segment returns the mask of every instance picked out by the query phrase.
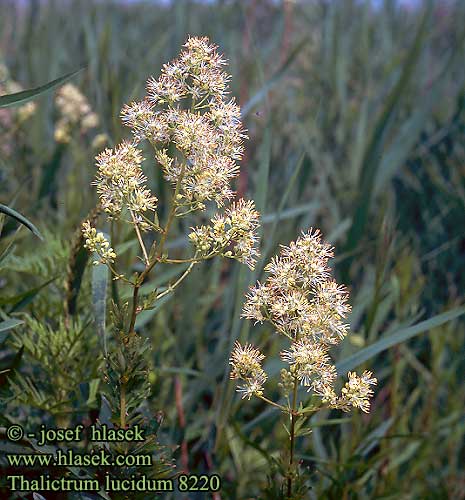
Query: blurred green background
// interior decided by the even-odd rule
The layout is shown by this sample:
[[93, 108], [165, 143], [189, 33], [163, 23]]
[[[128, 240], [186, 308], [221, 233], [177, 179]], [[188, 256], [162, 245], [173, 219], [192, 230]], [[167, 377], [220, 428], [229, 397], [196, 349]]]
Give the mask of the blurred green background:
[[[190, 472], [218, 472], [223, 478], [222, 499], [263, 498], [271, 461], [287, 437], [277, 414], [258, 401], [241, 402], [229, 380], [228, 356], [235, 340], [252, 341], [269, 354], [268, 373], [279, 373], [278, 353], [284, 344], [274, 332], [239, 318], [247, 286], [261, 277], [264, 263], [303, 229], [317, 226], [335, 247], [334, 274], [351, 289], [351, 334], [334, 353], [341, 374], [356, 367], [372, 369], [379, 381], [370, 415], [326, 413], [314, 419], [312, 435], [300, 439], [297, 448], [303, 467], [308, 469], [312, 489], [309, 498], [465, 499], [465, 327], [461, 316], [465, 278], [465, 66], [464, 62], [465, 2], [417, 2], [415, 6], [401, 6], [393, 1], [279, 1], [143, 2], [2, 0], [0, 7], [0, 59], [8, 68], [12, 78], [28, 89], [85, 66], [74, 80], [101, 120], [98, 129], [89, 135], [76, 134], [66, 146], [53, 141], [57, 113], [52, 93], [38, 99], [36, 113], [15, 128], [3, 126], [0, 153], [0, 201], [27, 216], [46, 236], [42, 243], [7, 219], [1, 238], [15, 237], [13, 254], [8, 256], [0, 277], [0, 296], [21, 294], [65, 272], [72, 236], [98, 199], [90, 183], [95, 172], [93, 134], [106, 133], [111, 146], [130, 134], [118, 120], [122, 104], [143, 97], [146, 78], [158, 75], [162, 64], [177, 55], [188, 34], [209, 36], [230, 61], [232, 93], [241, 105], [249, 138], [236, 189], [242, 195], [255, 200], [262, 217], [261, 243], [262, 259], [253, 273], [241, 265], [218, 260], [196, 267], [184, 286], [159, 309], [142, 317], [141, 333], [153, 341], [152, 411], [164, 411], [162, 443], [187, 446]], [[60, 279], [48, 285], [20, 308], [39, 318], [59, 316], [64, 294]], [[162, 207], [170, 192], [148, 157], [146, 172]], [[116, 231], [112, 244], [122, 251], [128, 268], [135, 265], [135, 249]], [[178, 224], [179, 237], [169, 244], [182, 253], [188, 221]], [[89, 313], [91, 297], [85, 286], [78, 306]]]

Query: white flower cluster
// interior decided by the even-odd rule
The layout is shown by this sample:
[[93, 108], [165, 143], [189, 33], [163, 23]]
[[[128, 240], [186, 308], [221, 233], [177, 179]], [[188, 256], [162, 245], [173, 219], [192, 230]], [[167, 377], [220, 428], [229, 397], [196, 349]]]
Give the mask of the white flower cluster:
[[[296, 380], [308, 390], [318, 395], [331, 407], [349, 411], [350, 407], [356, 407], [369, 412], [369, 399], [373, 393], [370, 387], [378, 383], [367, 370], [360, 376], [349, 372], [349, 379], [338, 397], [334, 389], [337, 373], [329, 354], [331, 346], [340, 342], [348, 332], [348, 325], [343, 321], [351, 309], [347, 303], [348, 295], [346, 289], [332, 280], [328, 261], [333, 255], [332, 248], [321, 239], [320, 232], [310, 230], [288, 246], [283, 246], [279, 256], [272, 259], [265, 269], [269, 275], [264, 283], [259, 283], [249, 291], [243, 310], [243, 317], [260, 322], [270, 322], [278, 332], [288, 338], [291, 342], [290, 348], [281, 352], [281, 357], [289, 366], [289, 370], [284, 370], [282, 387], [288, 390], [289, 380]], [[231, 358], [235, 378], [242, 378], [235, 365], [237, 356], [243, 348], [238, 343]]]

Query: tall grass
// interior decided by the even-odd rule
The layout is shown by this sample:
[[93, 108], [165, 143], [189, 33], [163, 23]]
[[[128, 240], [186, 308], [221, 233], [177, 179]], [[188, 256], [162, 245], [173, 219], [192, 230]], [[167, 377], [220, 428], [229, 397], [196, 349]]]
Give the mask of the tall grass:
[[[263, 217], [261, 262], [253, 273], [239, 265], [216, 261], [193, 270], [185, 286], [159, 308], [140, 316], [143, 334], [155, 345], [151, 372], [153, 407], [165, 411], [161, 442], [188, 449], [187, 466], [191, 472], [218, 472], [223, 478], [222, 498], [276, 498], [272, 492], [264, 494], [268, 480], [273, 481], [275, 441], [286, 439], [277, 414], [259, 403], [240, 405], [229, 377], [228, 357], [235, 339], [249, 340], [251, 325], [239, 317], [247, 287], [262, 276], [263, 263], [302, 229], [315, 225], [339, 248], [334, 273], [351, 288], [353, 336], [338, 349], [336, 361], [342, 373], [368, 362], [380, 381], [371, 415], [349, 416], [330, 411], [313, 420], [313, 433], [298, 441], [298, 457], [310, 473], [311, 498], [465, 498], [465, 417], [463, 292], [465, 123], [464, 119], [465, 71], [464, 65], [465, 3], [425, 2], [416, 10], [400, 9], [387, 0], [376, 10], [368, 1], [301, 2], [238, 1], [201, 3], [179, 0], [168, 4], [64, 1], [2, 3], [0, 21], [0, 53], [15, 79], [29, 89], [85, 66], [75, 80], [102, 120], [101, 128], [115, 145], [125, 134], [118, 118], [123, 103], [143, 96], [142, 82], [175, 55], [188, 34], [208, 35], [230, 59], [233, 93], [239, 99], [250, 138], [236, 190], [254, 200]], [[94, 150], [85, 138], [77, 137], [74, 144], [62, 150], [52, 139], [56, 113], [51, 96], [42, 96], [35, 116], [18, 133], [12, 155], [1, 159], [0, 201], [30, 218], [46, 237], [43, 244], [7, 217], [1, 239], [15, 250], [2, 265], [0, 315], [26, 310], [36, 317], [62, 307], [58, 284], [46, 281], [65, 272], [72, 234], [97, 201], [87, 187], [94, 174]], [[136, 248], [127, 243], [125, 234], [112, 234], [112, 246], [133, 266]], [[272, 354], [283, 347], [265, 326], [253, 335]], [[82, 311], [91, 301], [90, 271], [86, 271], [78, 304]], [[169, 193], [161, 189], [161, 176], [155, 172], [149, 181], [164, 207]], [[0, 370], [15, 365], [14, 351], [3, 347]], [[187, 244], [182, 237], [169, 242], [173, 252]], [[265, 366], [269, 373], [279, 373], [280, 364]], [[169, 268], [159, 279], [170, 279]], [[181, 223], [177, 235], [186, 233]]]

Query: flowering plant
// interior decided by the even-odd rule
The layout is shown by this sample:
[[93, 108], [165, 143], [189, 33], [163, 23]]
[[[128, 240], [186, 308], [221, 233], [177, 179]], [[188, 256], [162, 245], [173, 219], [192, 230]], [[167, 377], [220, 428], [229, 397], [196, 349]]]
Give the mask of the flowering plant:
[[[290, 347], [281, 352], [281, 358], [289, 367], [281, 369], [281, 380], [279, 384], [285, 404], [273, 401], [264, 395], [264, 385], [268, 377], [261, 364], [265, 357], [254, 345], [236, 343], [230, 359], [232, 367], [231, 378], [241, 380], [243, 384], [237, 388], [244, 398], [257, 397], [288, 415], [290, 419], [289, 438], [289, 461], [287, 471], [287, 498], [294, 498], [293, 480], [297, 475], [294, 459], [295, 438], [305, 432], [303, 426], [309, 415], [324, 408], [332, 408], [348, 411], [353, 407], [369, 412], [369, 399], [373, 393], [372, 388], [377, 382], [370, 371], [364, 371], [361, 376], [349, 371], [349, 379], [338, 396], [334, 388], [337, 373], [329, 354], [330, 347], [339, 343], [348, 333], [348, 325], [343, 321], [351, 309], [347, 303], [348, 295], [347, 290], [332, 279], [328, 261], [333, 255], [333, 249], [322, 240], [319, 230], [309, 230], [288, 246], [283, 246], [279, 256], [273, 258], [265, 268], [268, 274], [266, 281], [251, 288], [243, 309], [243, 317], [258, 322], [269, 322], [279, 334], [290, 340]], [[305, 406], [297, 391], [300, 385], [318, 398]]]
[[[96, 228], [93, 221], [87, 219], [82, 226], [82, 237], [86, 248], [94, 254], [94, 264], [107, 266], [116, 280], [132, 288], [132, 300], [121, 305], [113, 304], [113, 328], [118, 345], [107, 353], [106, 381], [110, 390], [108, 396], [115, 424], [123, 428], [137, 420], [137, 412], [149, 391], [145, 355], [148, 343], [136, 333], [138, 315], [144, 310], [154, 308], [158, 301], [175, 290], [198, 263], [217, 256], [238, 260], [252, 269], [258, 255], [258, 239], [256, 233], [259, 215], [252, 201], [236, 200], [230, 184], [239, 171], [237, 162], [242, 156], [242, 141], [245, 136], [240, 119], [240, 109], [227, 94], [229, 76], [223, 71], [226, 61], [205, 38], [189, 38], [178, 58], [164, 66], [158, 79], [150, 78], [147, 83], [147, 94], [142, 101], [125, 105], [121, 113], [122, 120], [132, 131], [132, 140], [126, 140], [112, 149], [106, 149], [97, 156], [97, 174], [94, 182], [100, 199], [99, 209], [111, 220], [131, 227], [140, 248], [141, 270], [129, 276], [119, 271], [118, 256], [107, 236]], [[167, 252], [167, 242], [176, 219], [207, 210], [207, 204], [217, 208], [209, 223], [192, 226], [188, 239], [192, 246], [192, 253], [182, 258], [175, 258]], [[164, 208], [165, 222], [160, 221], [158, 200], [149, 187], [148, 177], [144, 174], [142, 153], [139, 144], [145, 140], [153, 147], [153, 155], [172, 189], [171, 204]], [[158, 264], [180, 265], [184, 267], [177, 279], [162, 290], [154, 289], [144, 298], [141, 286], [149, 283], [152, 273]]]

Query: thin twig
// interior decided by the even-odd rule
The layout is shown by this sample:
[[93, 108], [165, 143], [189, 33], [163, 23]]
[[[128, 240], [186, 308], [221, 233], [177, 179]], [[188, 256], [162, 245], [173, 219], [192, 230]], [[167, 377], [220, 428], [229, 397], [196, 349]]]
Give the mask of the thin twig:
[[146, 265], [150, 265], [148, 264], [150, 263], [146, 248], [141, 235], [139, 226], [137, 221], [131, 209], [130, 213], [133, 221], [136, 234], [141, 248], [144, 256], [144, 260]]
[[290, 413], [292, 413], [290, 409], [273, 401], [262, 395], [257, 395], [260, 399], [269, 404], [277, 408], [286, 413], [292, 414]]
[[143, 272], [138, 275], [136, 281], [134, 288], [132, 303], [132, 309], [129, 330], [129, 334], [134, 331], [136, 319], [138, 312], [138, 303], [139, 289], [143, 284], [148, 275], [160, 260], [162, 256], [169, 231], [175, 215], [177, 194], [178, 196], [185, 170], [185, 165], [184, 163], [181, 172], [178, 178], [172, 200], [169, 214], [159, 245], [157, 254], [150, 263], [150, 261], [148, 262]]
[[294, 461], [295, 435], [295, 426], [297, 415], [296, 416], [297, 393], [298, 385], [298, 381], [297, 377], [294, 377], [294, 385], [292, 401], [291, 425], [290, 432], [290, 446], [289, 469], [289, 474], [287, 484], [287, 496], [291, 499], [292, 491], [292, 469]]
[[186, 270], [174, 284], [168, 286], [168, 288], [164, 291], [158, 295], [156, 296], [156, 300], [158, 300], [170, 293], [174, 291], [174, 290], [188, 275], [192, 269], [196, 262], [192, 262], [188, 268]]

